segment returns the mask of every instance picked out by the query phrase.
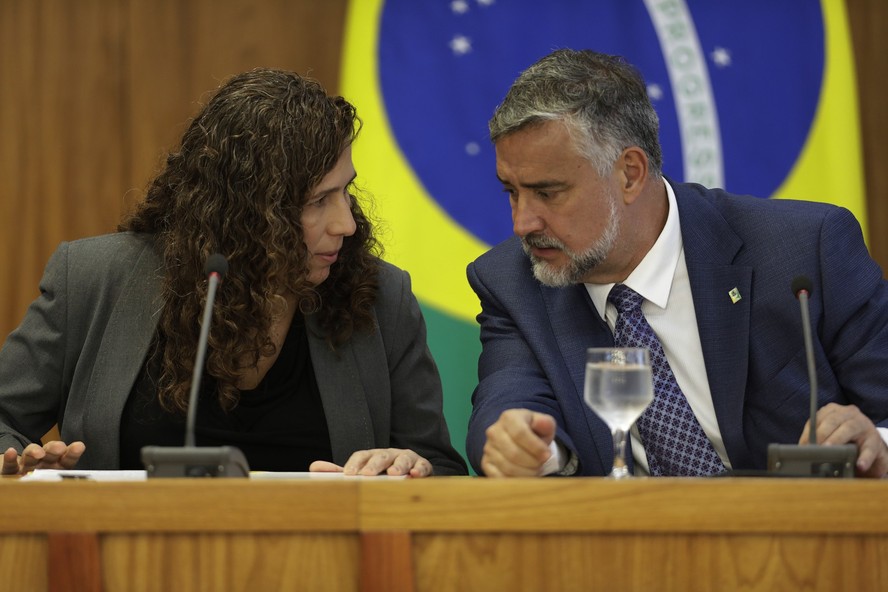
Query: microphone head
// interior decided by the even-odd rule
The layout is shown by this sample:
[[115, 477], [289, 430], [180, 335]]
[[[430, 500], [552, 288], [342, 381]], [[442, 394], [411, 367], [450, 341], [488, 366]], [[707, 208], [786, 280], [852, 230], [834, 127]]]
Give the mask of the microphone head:
[[791, 288], [793, 293], [796, 298], [798, 298], [801, 291], [805, 291], [809, 296], [812, 291], [812, 284], [810, 280], [807, 276], [801, 275], [795, 277], [792, 281]]
[[219, 276], [220, 280], [225, 276], [228, 270], [228, 264], [226, 258], [222, 255], [218, 253], [213, 253], [208, 258], [205, 267], [205, 272], [208, 277], [214, 273], [215, 273]]

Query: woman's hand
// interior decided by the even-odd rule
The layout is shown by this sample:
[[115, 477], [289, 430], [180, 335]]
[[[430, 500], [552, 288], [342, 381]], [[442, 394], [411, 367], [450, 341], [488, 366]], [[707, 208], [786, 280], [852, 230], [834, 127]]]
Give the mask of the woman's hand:
[[375, 449], [358, 451], [352, 454], [344, 467], [325, 461], [314, 461], [308, 469], [313, 472], [341, 472], [347, 475], [357, 475], [372, 476], [384, 473], [391, 476], [408, 475], [414, 479], [433, 475], [433, 469], [431, 464], [428, 460], [409, 449], [387, 448], [389, 449]]
[[7, 449], [3, 454], [2, 475], [23, 475], [35, 469], [73, 469], [86, 449], [84, 443], [79, 441], [69, 444], [59, 441], [51, 441], [43, 445], [32, 443], [25, 448], [20, 456], [14, 448]]

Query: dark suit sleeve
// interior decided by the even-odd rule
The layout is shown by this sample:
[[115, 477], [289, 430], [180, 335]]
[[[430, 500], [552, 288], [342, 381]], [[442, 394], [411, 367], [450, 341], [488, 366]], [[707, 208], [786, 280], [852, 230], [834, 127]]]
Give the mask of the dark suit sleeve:
[[[503, 411], [515, 408], [523, 408], [547, 414], [554, 418], [558, 426], [557, 438], [570, 450], [575, 450], [574, 445], [563, 427], [566, 423], [550, 382], [527, 341], [532, 338], [543, 342], [543, 337], [525, 333], [516, 326], [516, 322], [483, 279], [483, 273], [477, 264], [473, 263], [467, 267], [468, 281], [480, 300], [482, 310], [478, 317], [480, 325], [482, 348], [478, 367], [479, 381], [472, 398], [473, 409], [468, 427], [467, 442], [467, 455], [472, 466], [479, 474], [483, 474], [480, 463], [486, 438], [485, 430], [495, 422]], [[526, 331], [547, 331], [545, 324], [529, 324]]]
[[464, 475], [468, 473], [464, 459], [452, 446], [443, 411], [443, 392], [439, 373], [427, 344], [425, 323], [418, 303], [412, 292], [408, 273], [399, 270], [384, 277], [391, 283], [383, 289], [399, 305], [383, 308], [392, 312], [379, 320], [385, 343], [391, 383], [391, 429], [390, 442], [393, 447], [411, 449], [427, 459], [434, 466], [434, 475]]
[[878, 426], [888, 428], [888, 284], [883, 278], [882, 271], [869, 255], [858, 223], [846, 209], [835, 209], [824, 221], [818, 255], [821, 263], [821, 282], [822, 300], [812, 294], [812, 318], [816, 318], [816, 329], [826, 356], [845, 399], [836, 402], [854, 404]]

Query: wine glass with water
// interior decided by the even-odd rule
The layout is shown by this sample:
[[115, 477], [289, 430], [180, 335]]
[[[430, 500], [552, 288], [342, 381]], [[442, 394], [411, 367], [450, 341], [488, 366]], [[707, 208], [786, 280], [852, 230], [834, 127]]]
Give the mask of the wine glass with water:
[[614, 465], [609, 477], [617, 479], [630, 477], [625, 457], [626, 441], [627, 434], [632, 424], [644, 411], [653, 399], [653, 382], [648, 348], [629, 348], [611, 347], [609, 348], [588, 348], [587, 353], [584, 394], [585, 400], [592, 410], [602, 418], [612, 430], [614, 445]]

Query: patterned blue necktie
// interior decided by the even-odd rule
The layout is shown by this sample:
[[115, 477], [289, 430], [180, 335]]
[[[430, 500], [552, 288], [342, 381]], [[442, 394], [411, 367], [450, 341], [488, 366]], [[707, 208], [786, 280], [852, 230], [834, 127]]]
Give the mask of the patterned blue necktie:
[[650, 353], [654, 386], [654, 400], [637, 421], [637, 425], [645, 450], [651, 475], [662, 476], [699, 476], [715, 474], [724, 470], [724, 465], [696, 418], [677, 382], [667, 360], [660, 342], [641, 311], [643, 297], [625, 285], [616, 284], [607, 299], [615, 305], [619, 313], [614, 332], [615, 345], [619, 347], [639, 347], [648, 348]]

